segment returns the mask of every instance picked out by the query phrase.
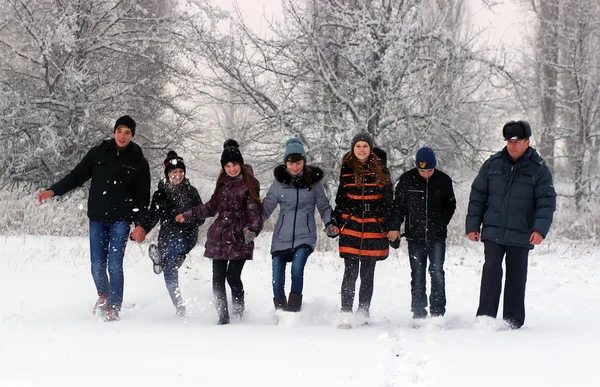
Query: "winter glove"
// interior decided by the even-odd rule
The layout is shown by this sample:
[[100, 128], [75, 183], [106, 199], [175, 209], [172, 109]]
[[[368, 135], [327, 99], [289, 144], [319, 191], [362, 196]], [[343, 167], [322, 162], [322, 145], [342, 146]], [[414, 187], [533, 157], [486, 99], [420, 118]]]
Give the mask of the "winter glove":
[[244, 228], [244, 236], [245, 244], [248, 244], [253, 242], [257, 235], [254, 231], [249, 230], [248, 228]]
[[330, 223], [326, 228], [326, 234], [328, 237], [333, 238], [337, 237], [339, 233], [339, 230], [336, 230], [336, 226], [334, 224]]
[[395, 241], [391, 241], [390, 239], [389, 243], [390, 247], [395, 248], [393, 249], [398, 249], [400, 246], [400, 242], [401, 238], [397, 238]]

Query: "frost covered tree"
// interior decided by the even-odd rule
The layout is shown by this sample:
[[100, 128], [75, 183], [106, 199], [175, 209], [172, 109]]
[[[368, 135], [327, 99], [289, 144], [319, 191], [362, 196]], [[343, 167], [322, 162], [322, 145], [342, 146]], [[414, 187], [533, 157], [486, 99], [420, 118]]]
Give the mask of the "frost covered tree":
[[181, 75], [175, 60], [184, 37], [178, 32], [176, 20], [185, 17], [166, 0], [62, 0], [0, 0], [0, 109], [0, 146], [3, 150], [0, 155], [0, 184], [4, 186], [25, 183], [41, 187], [75, 165], [90, 147], [108, 136], [115, 119], [122, 114], [131, 114], [139, 124], [135, 141], [150, 145], [158, 136], [161, 144], [167, 143], [185, 131], [188, 110], [177, 104], [182, 89], [177, 87], [177, 76]]
[[598, 160], [600, 149], [599, 139], [600, 87], [600, 5], [596, 2], [584, 2], [573, 0], [539, 0], [526, 3], [533, 11], [537, 19], [534, 51], [535, 85], [529, 90], [530, 95], [537, 96], [537, 114], [541, 119], [539, 146], [542, 155], [554, 169], [557, 181], [569, 181], [561, 192], [567, 199], [573, 199], [576, 210], [582, 210], [598, 200]]
[[462, 1], [410, 0], [399, 2], [383, 0], [284, 0], [284, 14], [282, 22], [273, 24], [268, 34], [258, 35], [247, 26], [240, 15], [231, 18], [232, 33], [222, 34], [210, 40], [197, 39], [191, 42], [190, 50], [205, 53], [209, 72], [202, 72], [216, 102], [251, 107], [252, 137], [265, 139], [259, 148], [262, 153], [279, 155], [279, 148], [287, 136], [298, 135], [307, 143], [309, 156], [334, 176], [354, 134], [363, 130], [371, 133], [377, 143], [388, 151], [392, 168], [402, 168], [418, 147], [425, 144], [438, 148], [441, 154], [460, 163], [460, 157], [478, 146], [478, 115], [491, 96], [484, 89], [490, 79], [504, 76], [501, 64], [480, 42], [476, 45], [474, 33], [465, 27], [462, 11], [465, 5]]

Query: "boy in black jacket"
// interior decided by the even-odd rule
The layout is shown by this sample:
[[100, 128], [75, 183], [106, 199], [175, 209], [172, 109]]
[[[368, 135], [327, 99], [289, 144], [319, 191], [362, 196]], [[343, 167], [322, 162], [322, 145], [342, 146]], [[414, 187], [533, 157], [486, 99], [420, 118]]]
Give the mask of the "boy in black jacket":
[[456, 209], [456, 202], [451, 178], [436, 168], [437, 162], [434, 151], [430, 148], [424, 147], [417, 152], [416, 159], [416, 167], [404, 173], [400, 178], [395, 189], [394, 208], [390, 226], [389, 240], [394, 241], [400, 237], [400, 226], [404, 221], [404, 234], [408, 242], [408, 248], [411, 270], [411, 309], [413, 313], [413, 319], [421, 319], [427, 317], [426, 276], [427, 261], [429, 257], [429, 271], [431, 278], [430, 313], [433, 316], [444, 316], [446, 308], [445, 277], [443, 266], [445, 258], [447, 227]]
[[90, 150], [83, 159], [69, 174], [46, 190], [40, 192], [37, 197], [39, 204], [52, 197], [62, 195], [82, 185], [91, 179], [88, 202], [88, 207], [91, 266], [92, 276], [94, 280], [99, 298], [94, 308], [94, 315], [100, 310], [106, 312], [106, 321], [118, 321], [123, 298], [123, 259], [132, 221], [136, 226], [130, 237], [139, 243], [145, 239], [145, 232], [139, 224], [146, 214], [150, 196], [150, 175], [148, 161], [144, 158], [141, 147], [130, 140], [135, 134], [136, 123], [130, 116], [126, 115], [119, 118], [114, 125], [114, 138], [103, 142]]

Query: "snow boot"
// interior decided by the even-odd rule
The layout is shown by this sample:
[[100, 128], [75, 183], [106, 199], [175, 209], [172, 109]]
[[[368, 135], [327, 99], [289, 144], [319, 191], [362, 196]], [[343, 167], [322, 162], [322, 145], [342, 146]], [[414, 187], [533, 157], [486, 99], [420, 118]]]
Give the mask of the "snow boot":
[[229, 316], [228, 305], [227, 299], [225, 294], [225, 297], [221, 297], [217, 296], [215, 298], [215, 304], [219, 319], [217, 324], [220, 325], [224, 325], [229, 324], [230, 320]]
[[340, 329], [351, 329], [352, 327], [352, 322], [353, 316], [352, 311], [348, 311], [342, 310], [340, 314], [339, 319], [337, 326]]
[[159, 274], [163, 272], [162, 256], [160, 251], [157, 245], [153, 244], [152, 243], [149, 247], [148, 252], [149, 256], [153, 263], [153, 271], [155, 274]]
[[285, 297], [282, 299], [273, 298], [273, 299], [275, 310], [286, 310], [287, 308], [287, 301]]
[[186, 308], [184, 305], [180, 305], [176, 307], [176, 316], [181, 317], [186, 317]]
[[427, 316], [427, 311], [424, 309], [416, 309], [414, 310], [413, 311], [413, 319], [417, 320], [418, 319], [425, 319]]
[[105, 313], [106, 316], [104, 321], [107, 322], [118, 321], [119, 319], [119, 310], [116, 306], [112, 305], [111, 305], [106, 308]]
[[236, 317], [241, 320], [243, 316], [245, 309], [245, 294], [243, 290], [242, 291], [238, 293], [232, 297], [232, 314]]
[[357, 317], [358, 321], [356, 322], [362, 325], [369, 325], [370, 323], [370, 317], [369, 308], [364, 306], [359, 306], [358, 310], [357, 311]]
[[290, 312], [298, 312], [301, 310], [302, 302], [302, 294], [294, 293], [290, 293], [288, 299], [287, 309], [286, 310]]
[[99, 298], [95, 304], [93, 311], [93, 315], [96, 315], [100, 310], [100, 312], [104, 312], [105, 311], [107, 307], [107, 303], [108, 295], [102, 293], [98, 293]]

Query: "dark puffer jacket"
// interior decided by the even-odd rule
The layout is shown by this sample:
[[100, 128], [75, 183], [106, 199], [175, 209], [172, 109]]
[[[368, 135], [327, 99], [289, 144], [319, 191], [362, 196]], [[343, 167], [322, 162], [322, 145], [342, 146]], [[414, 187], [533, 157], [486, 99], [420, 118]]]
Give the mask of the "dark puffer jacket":
[[182, 236], [190, 241], [190, 249], [196, 244], [198, 237], [198, 229], [204, 223], [204, 219], [197, 221], [179, 223], [174, 219], [177, 215], [192, 207], [203, 204], [196, 188], [192, 186], [186, 177], [180, 184], [174, 185], [170, 185], [163, 178], [159, 181], [157, 191], [154, 192], [147, 216], [141, 225], [148, 234], [156, 225], [160, 220], [160, 229], [158, 239], [159, 247], [163, 252], [167, 247], [169, 242], [177, 237]]
[[[214, 216], [218, 213], [218, 217], [210, 227], [208, 232], [204, 256], [210, 258], [220, 260], [253, 259], [254, 242], [246, 244], [243, 231], [245, 227], [257, 234], [262, 230], [263, 224], [261, 205], [251, 198], [249, 191], [241, 175], [234, 177], [225, 176], [223, 183], [207, 203], [191, 208], [183, 214], [186, 221], [193, 220], [197, 221]], [[251, 177], [253, 191], [258, 195], [260, 190], [260, 185], [257, 178]]]
[[490, 240], [503, 245], [533, 248], [529, 241], [532, 232], [537, 231], [545, 238], [550, 228], [556, 206], [556, 194], [552, 181], [552, 176], [547, 166], [536, 150], [530, 147], [522, 157], [515, 163], [511, 161], [506, 148], [490, 157], [482, 166], [472, 185], [466, 221], [466, 233], [473, 232], [479, 232], [482, 223], [481, 240]]
[[395, 188], [394, 210], [389, 229], [400, 230], [400, 225], [404, 222], [404, 234], [408, 240], [427, 243], [433, 241], [444, 240], [447, 236], [447, 227], [456, 209], [456, 202], [451, 177], [436, 168], [429, 179], [423, 178], [416, 167], [402, 174]]
[[[371, 172], [365, 173], [362, 182], [362, 188], [355, 183], [355, 172], [349, 164], [344, 161], [340, 175], [340, 182], [336, 198], [336, 207], [334, 211], [336, 221], [340, 230], [339, 251], [340, 257], [356, 259], [363, 258], [371, 258], [377, 260], [385, 260], [389, 254], [389, 243], [387, 237], [389, 228], [387, 223], [391, 215], [393, 200], [393, 189], [391, 181], [384, 185], [377, 184], [375, 174]], [[369, 167], [368, 162], [364, 166], [368, 171]], [[385, 166], [384, 171], [389, 174]]]
[[267, 221], [279, 203], [280, 211], [273, 235], [271, 247], [271, 255], [294, 253], [295, 249], [304, 245], [314, 250], [317, 239], [317, 228], [315, 218], [315, 207], [317, 207], [325, 226], [331, 223], [331, 214], [332, 210], [321, 181], [324, 175], [323, 171], [319, 168], [311, 166], [306, 167], [310, 174], [310, 189], [302, 176], [292, 176], [282, 164], [274, 169], [275, 179], [263, 201], [263, 219]]
[[120, 151], [113, 139], [104, 141], [99, 145], [91, 149], [82, 160], [69, 174], [49, 188], [56, 195], [62, 195], [73, 189], [82, 185], [91, 178], [88, 202], [88, 216], [90, 220], [110, 223], [123, 220], [132, 221], [137, 225], [145, 218], [150, 197], [150, 175], [148, 161], [144, 158], [141, 148], [132, 141], [125, 150]]

